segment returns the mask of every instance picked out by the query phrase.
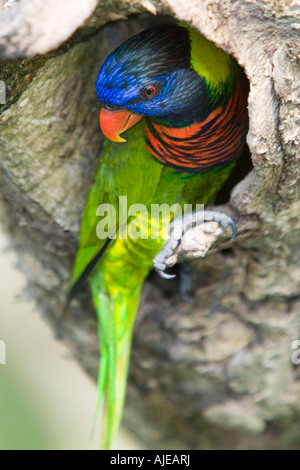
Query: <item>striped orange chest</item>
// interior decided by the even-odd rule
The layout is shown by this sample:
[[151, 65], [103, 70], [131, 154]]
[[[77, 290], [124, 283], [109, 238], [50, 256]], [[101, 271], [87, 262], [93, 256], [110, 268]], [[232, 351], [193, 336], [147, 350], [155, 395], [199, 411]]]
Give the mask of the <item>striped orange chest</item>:
[[179, 170], [194, 173], [207, 171], [217, 167], [225, 166], [235, 160], [240, 154], [244, 147], [248, 125], [247, 103], [248, 87], [247, 81], [242, 76], [238, 81], [231, 96], [225, 105], [212, 111], [204, 121], [195, 123], [183, 128], [171, 128], [148, 120], [146, 127], [146, 135], [147, 147], [153, 156], [164, 165], [171, 166]]

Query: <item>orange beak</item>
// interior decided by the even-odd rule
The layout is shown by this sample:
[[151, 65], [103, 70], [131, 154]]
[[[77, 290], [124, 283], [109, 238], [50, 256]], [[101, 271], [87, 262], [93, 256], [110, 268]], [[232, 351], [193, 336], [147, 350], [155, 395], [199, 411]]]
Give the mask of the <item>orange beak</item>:
[[118, 110], [114, 111], [101, 108], [99, 117], [100, 127], [104, 135], [110, 140], [116, 142], [126, 142], [126, 140], [119, 135], [132, 127], [141, 120], [143, 116], [132, 113], [126, 110]]

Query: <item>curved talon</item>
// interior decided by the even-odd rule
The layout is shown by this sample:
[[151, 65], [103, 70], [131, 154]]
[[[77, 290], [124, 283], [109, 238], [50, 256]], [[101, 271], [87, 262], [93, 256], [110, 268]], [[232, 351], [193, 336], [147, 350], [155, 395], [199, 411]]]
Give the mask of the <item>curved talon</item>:
[[231, 240], [234, 240], [236, 238], [237, 232], [237, 228], [235, 223], [233, 219], [229, 216], [228, 215], [229, 219], [226, 224], [227, 225], [223, 224], [224, 227], [227, 227], [229, 225], [231, 227], [232, 233]]
[[223, 224], [217, 221], [216, 219], [216, 222], [220, 224], [222, 226], [226, 228], [226, 227], [230, 226], [232, 231], [231, 241], [232, 240], [234, 240], [236, 238], [237, 234], [237, 228], [236, 224], [232, 218], [226, 214], [226, 215], [229, 219], [224, 223], [223, 221]]
[[174, 274], [170, 274], [166, 273], [162, 270], [157, 268], [155, 268], [155, 270], [160, 277], [164, 279], [171, 280], [169, 279], [173, 279], [177, 276]]

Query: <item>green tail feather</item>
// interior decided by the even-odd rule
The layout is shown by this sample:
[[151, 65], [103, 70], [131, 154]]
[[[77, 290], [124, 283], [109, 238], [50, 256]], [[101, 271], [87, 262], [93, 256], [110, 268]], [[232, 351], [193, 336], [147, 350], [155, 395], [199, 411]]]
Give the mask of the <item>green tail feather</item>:
[[100, 362], [100, 368], [98, 380], [98, 397], [96, 414], [98, 413], [102, 401], [104, 400], [104, 407], [102, 425], [102, 439], [101, 448], [106, 450], [110, 448], [115, 438], [119, 428], [122, 416], [126, 394], [127, 379], [130, 357], [133, 327], [139, 302], [142, 283], [133, 291], [127, 292], [109, 292], [102, 272], [99, 271], [92, 275], [90, 280], [99, 323], [99, 336], [101, 357]]

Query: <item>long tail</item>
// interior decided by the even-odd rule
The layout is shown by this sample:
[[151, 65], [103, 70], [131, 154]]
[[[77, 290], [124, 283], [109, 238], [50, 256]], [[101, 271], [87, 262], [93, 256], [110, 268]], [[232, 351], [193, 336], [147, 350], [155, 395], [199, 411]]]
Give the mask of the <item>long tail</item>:
[[110, 448], [118, 431], [123, 412], [126, 392], [127, 377], [130, 357], [133, 328], [140, 297], [142, 282], [137, 285], [135, 289], [123, 292], [119, 289], [115, 290], [105, 282], [103, 273], [97, 272], [90, 278], [94, 301], [98, 317], [100, 348], [101, 355], [99, 376], [98, 381], [98, 399], [97, 410], [99, 410], [101, 402], [104, 398], [104, 412], [102, 424], [102, 439], [101, 448], [106, 450]]

